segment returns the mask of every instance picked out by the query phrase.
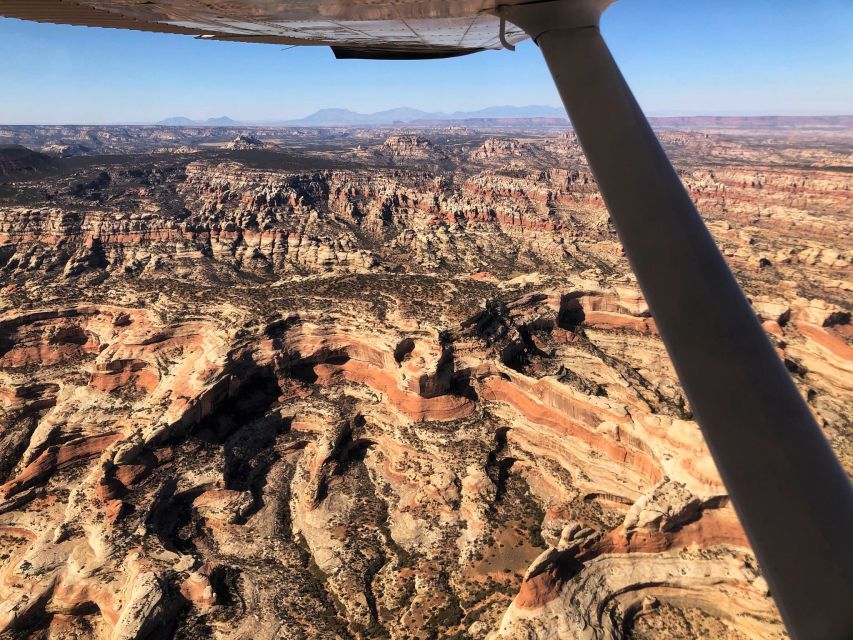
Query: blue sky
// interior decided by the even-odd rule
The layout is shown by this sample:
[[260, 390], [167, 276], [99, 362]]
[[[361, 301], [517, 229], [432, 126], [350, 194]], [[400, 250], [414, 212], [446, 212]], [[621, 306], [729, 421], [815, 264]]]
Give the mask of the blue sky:
[[[0, 18], [0, 123], [99, 123], [155, 121], [176, 114], [196, 118], [226, 115], [242, 121], [297, 118], [324, 107], [343, 107], [365, 112], [403, 106], [439, 111], [472, 110], [492, 105], [561, 104], [537, 48], [528, 41], [512, 52], [486, 52], [451, 60], [406, 62], [336, 61], [327, 48], [298, 48], [284, 51], [278, 46], [210, 42], [179, 36], [36, 24]], [[602, 31], [645, 111], [651, 115], [853, 114], [853, 0], [620, 0], [603, 15]]]

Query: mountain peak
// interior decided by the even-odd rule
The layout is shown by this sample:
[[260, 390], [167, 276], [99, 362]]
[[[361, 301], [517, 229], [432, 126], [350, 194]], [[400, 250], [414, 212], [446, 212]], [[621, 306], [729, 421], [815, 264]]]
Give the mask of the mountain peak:
[[234, 126], [242, 124], [226, 116], [212, 117], [205, 120], [195, 120], [182, 116], [166, 118], [155, 123], [158, 125], [165, 126]]

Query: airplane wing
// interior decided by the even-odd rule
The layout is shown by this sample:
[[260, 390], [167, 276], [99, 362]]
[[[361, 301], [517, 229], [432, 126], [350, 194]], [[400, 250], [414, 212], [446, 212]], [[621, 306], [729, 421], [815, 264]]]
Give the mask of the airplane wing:
[[[500, 32], [500, 20], [496, 15], [499, 0], [399, 0], [395, 2], [379, 2], [373, 0], [155, 0], [0, 0], [0, 16], [42, 22], [190, 35], [203, 39], [289, 45], [324, 45], [332, 47], [338, 57], [413, 59], [447, 57], [502, 47]], [[528, 36], [518, 27], [506, 23], [505, 42], [512, 46]], [[517, 0], [499, 4], [511, 4]]]

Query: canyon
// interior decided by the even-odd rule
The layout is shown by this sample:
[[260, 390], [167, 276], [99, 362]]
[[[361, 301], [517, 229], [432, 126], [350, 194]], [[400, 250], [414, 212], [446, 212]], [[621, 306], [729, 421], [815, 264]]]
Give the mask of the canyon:
[[[422, 128], [0, 127], [0, 638], [253, 638], [525, 639], [786, 638], [787, 634], [631, 270], [575, 136], [565, 125], [517, 128], [505, 124]], [[787, 128], [744, 118], [725, 123], [675, 119], [658, 134], [772, 341], [845, 468], [853, 472], [853, 128]]]

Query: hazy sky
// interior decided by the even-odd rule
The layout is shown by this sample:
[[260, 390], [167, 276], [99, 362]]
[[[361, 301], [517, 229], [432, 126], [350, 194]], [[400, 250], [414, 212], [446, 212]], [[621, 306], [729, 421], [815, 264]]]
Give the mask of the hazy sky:
[[[528, 41], [512, 52], [487, 52], [441, 61], [335, 61], [329, 48], [309, 47], [284, 50], [279, 46], [212, 42], [180, 36], [37, 24], [0, 19], [0, 123], [99, 123], [149, 121], [180, 115], [196, 118], [225, 115], [242, 121], [298, 118], [322, 107], [343, 107], [365, 112], [403, 106], [440, 111], [471, 110], [494, 105], [561, 104], [537, 48]], [[651, 115], [742, 114], [853, 114], [853, 0], [620, 0], [604, 14], [602, 30], [643, 108]]]

